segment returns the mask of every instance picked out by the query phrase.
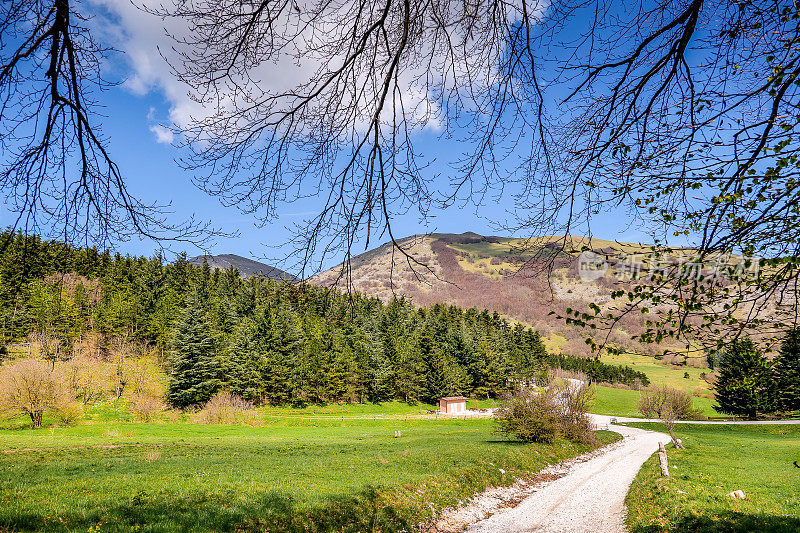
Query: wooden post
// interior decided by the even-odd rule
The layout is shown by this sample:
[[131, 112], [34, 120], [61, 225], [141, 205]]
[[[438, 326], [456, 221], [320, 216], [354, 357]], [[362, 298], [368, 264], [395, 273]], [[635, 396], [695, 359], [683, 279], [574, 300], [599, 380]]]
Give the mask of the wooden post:
[[658, 450], [659, 457], [659, 461], [661, 470], [661, 474], [664, 478], [669, 476], [668, 463], [665, 446], [664, 446], [663, 442], [659, 442], [659, 452]]

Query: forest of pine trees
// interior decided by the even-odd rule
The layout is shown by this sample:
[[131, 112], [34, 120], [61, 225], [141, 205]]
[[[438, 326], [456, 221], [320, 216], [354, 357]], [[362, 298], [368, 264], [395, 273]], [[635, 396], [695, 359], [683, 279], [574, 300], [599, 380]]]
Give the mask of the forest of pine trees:
[[419, 309], [403, 298], [384, 302], [357, 294], [345, 295], [304, 284], [296, 285], [253, 277], [243, 280], [235, 270], [211, 270], [208, 265], [192, 266], [183, 255], [169, 264], [157, 256], [150, 258], [121, 256], [15, 234], [0, 234], [0, 243], [9, 242], [0, 258], [0, 345], [26, 339], [37, 338], [46, 357], [69, 358], [74, 346], [91, 334], [101, 348], [118, 339], [159, 349], [170, 378], [168, 400], [179, 408], [202, 403], [223, 388], [253, 403], [288, 404], [397, 400], [431, 402], [448, 395], [493, 396], [509, 388], [513, 380], [530, 379], [549, 365], [584, 372], [596, 381], [649, 384], [645, 375], [632, 369], [568, 356], [547, 354], [539, 334], [518, 324], [513, 326], [496, 313], [439, 305]]

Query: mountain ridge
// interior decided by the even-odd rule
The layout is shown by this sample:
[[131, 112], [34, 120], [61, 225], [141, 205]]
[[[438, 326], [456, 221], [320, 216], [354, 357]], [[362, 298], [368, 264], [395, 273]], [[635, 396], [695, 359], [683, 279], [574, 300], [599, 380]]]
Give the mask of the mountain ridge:
[[268, 279], [283, 280], [293, 282], [299, 281], [297, 277], [274, 266], [250, 259], [234, 254], [219, 254], [215, 255], [199, 255], [188, 260], [189, 263], [196, 265], [201, 265], [206, 261], [212, 270], [215, 269], [226, 270], [232, 267], [239, 271], [240, 275], [245, 278], [258, 275], [262, 276]]

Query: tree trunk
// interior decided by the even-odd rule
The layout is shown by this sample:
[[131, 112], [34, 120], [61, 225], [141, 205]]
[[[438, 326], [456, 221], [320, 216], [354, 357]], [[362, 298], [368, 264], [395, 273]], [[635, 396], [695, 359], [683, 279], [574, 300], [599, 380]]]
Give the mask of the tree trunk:
[[672, 443], [675, 448], [682, 448], [683, 450], [684, 446], [678, 442], [678, 440], [674, 434], [674, 420], [663, 420], [672, 441]]
[[32, 428], [38, 428], [42, 426], [43, 411], [30, 411], [29, 415], [31, 419]]

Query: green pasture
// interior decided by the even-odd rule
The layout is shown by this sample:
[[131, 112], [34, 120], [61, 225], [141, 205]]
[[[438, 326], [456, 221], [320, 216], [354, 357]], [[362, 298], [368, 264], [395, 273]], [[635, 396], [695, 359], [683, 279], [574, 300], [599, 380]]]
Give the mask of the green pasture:
[[[701, 374], [710, 373], [709, 369], [664, 364], [653, 358], [637, 354], [626, 353], [622, 354], [604, 354], [601, 359], [604, 363], [628, 365], [635, 370], [645, 373], [653, 384], [667, 386], [692, 393], [711, 396], [711, 392], [707, 382], [701, 378]], [[687, 373], [689, 377], [685, 377]]]
[[[263, 427], [207, 425], [184, 423], [93, 423], [71, 427], [0, 431], [0, 531], [361, 531], [365, 530], [400, 531], [431, 516], [432, 510], [455, 504], [488, 486], [513, 483], [516, 478], [589, 449], [560, 440], [550, 445], [526, 445], [494, 435], [492, 420], [346, 419], [319, 420], [290, 417], [275, 419]], [[601, 442], [611, 442], [616, 435], [600, 432]]]
[[[676, 432], [686, 447], [685, 451], [668, 448], [670, 477], [661, 478], [656, 454], [647, 461], [634, 482], [627, 497], [627, 525], [632, 533], [681, 532], [754, 532], [795, 533], [800, 531], [800, 469], [794, 466], [793, 461], [800, 461], [800, 426], [792, 425], [679, 425]], [[726, 495], [735, 490], [742, 490], [747, 497], [743, 500], [732, 499]], [[648, 429], [664, 430], [659, 424], [631, 424]]]
[[[627, 389], [619, 389], [611, 387], [601, 386], [591, 387], [594, 391], [594, 399], [589, 411], [596, 414], [623, 416], [624, 417], [639, 417], [643, 416], [638, 412], [638, 403], [640, 394], [638, 391]], [[703, 415], [708, 416], [721, 416], [712, 408], [715, 402], [714, 398], [694, 396], [692, 401], [695, 408], [700, 410]]]

